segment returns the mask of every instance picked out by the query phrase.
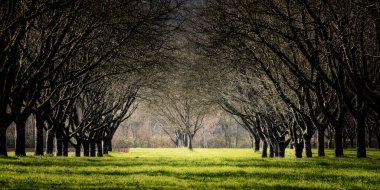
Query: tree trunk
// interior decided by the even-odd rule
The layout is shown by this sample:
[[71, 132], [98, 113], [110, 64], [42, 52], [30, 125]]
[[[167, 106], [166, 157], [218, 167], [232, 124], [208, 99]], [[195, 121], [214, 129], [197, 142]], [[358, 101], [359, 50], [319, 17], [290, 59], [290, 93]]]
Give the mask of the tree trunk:
[[94, 142], [90, 142], [90, 155], [91, 157], [95, 157], [96, 155], [96, 143]]
[[89, 157], [90, 155], [89, 151], [90, 153], [89, 148], [89, 142], [85, 141], [81, 144], [83, 144], [83, 153], [85, 157]]
[[368, 156], [366, 156], [365, 135], [365, 119], [364, 115], [359, 115], [357, 119], [357, 157], [360, 158], [364, 158]]
[[16, 121], [16, 146], [15, 155], [18, 156], [26, 156], [25, 145], [25, 125], [26, 121], [23, 119], [19, 119], [21, 120]]
[[109, 141], [107, 138], [105, 141], [104, 139], [103, 146], [103, 154], [108, 154], [108, 146], [109, 148], [108, 141]]
[[274, 146], [271, 144], [269, 144], [269, 147], [270, 151], [269, 149], [270, 154], [269, 157], [272, 158], [274, 157]]
[[97, 149], [98, 153], [97, 154], [98, 157], [103, 157], [103, 150], [102, 141], [98, 141], [100, 142], [97, 142]]
[[54, 150], [54, 142], [55, 134], [54, 130], [51, 129], [47, 131], [47, 154], [53, 154]]
[[324, 157], [325, 155], [325, 144], [324, 140], [325, 136], [324, 137], [325, 129], [326, 128], [322, 127], [318, 129], [318, 156], [320, 157]]
[[372, 148], [372, 141], [373, 131], [374, 130], [370, 129], [368, 131], [368, 148]]
[[63, 151], [63, 156], [67, 157], [68, 155], [68, 153], [69, 141], [67, 137], [63, 137], [63, 149], [62, 153]]
[[6, 132], [7, 128], [1, 127], [0, 128], [0, 156], [4, 156], [6, 157], [8, 156], [7, 152], [6, 137]]
[[75, 155], [76, 157], [80, 157], [81, 155], [81, 144], [80, 140], [77, 140], [77, 145], [75, 147]]
[[262, 156], [260, 157], [264, 158], [268, 157], [267, 152], [268, 145], [266, 141], [267, 140], [262, 140]]
[[[335, 143], [335, 155], [336, 157], [340, 157], [344, 156], [343, 147], [343, 138], [342, 125], [340, 124], [336, 126], [335, 127], [334, 139]], [[341, 121], [340, 123], [342, 123]]]
[[350, 140], [350, 147], [353, 148], [355, 147], [354, 142], [354, 138], [349, 138]]
[[295, 150], [295, 154], [296, 158], [302, 158], [302, 154], [304, 146], [304, 143], [302, 142], [299, 143], [295, 142], [294, 145]]
[[111, 137], [108, 141], [108, 151], [111, 152], [113, 151], [112, 140], [112, 139]]
[[193, 150], [192, 140], [193, 140], [191, 136], [192, 135], [188, 135], [188, 148], [189, 150]]
[[260, 138], [254, 138], [254, 152], [256, 152], [260, 150]]
[[286, 149], [285, 143], [286, 142], [282, 141], [278, 143], [278, 156], [282, 158], [285, 157], [285, 147]]
[[44, 155], [44, 144], [43, 142], [44, 138], [43, 134], [44, 130], [44, 120], [39, 117], [41, 116], [36, 116], [36, 132], [35, 155], [41, 156]]
[[304, 138], [304, 143], [305, 153], [307, 158], [311, 158], [312, 157], [312, 153], [311, 140], [311, 135], [306, 135]]
[[62, 133], [59, 131], [62, 129], [58, 129], [56, 132], [56, 145], [57, 151], [56, 156], [62, 156], [63, 154], [63, 140]]
[[379, 150], [380, 148], [380, 135], [376, 135], [377, 141], [377, 146]]
[[68, 156], [69, 140], [70, 140], [69, 137], [65, 136], [68, 134], [69, 134], [69, 129], [68, 127], [64, 129], [65, 131], [66, 132], [62, 134], [63, 146], [63, 156], [67, 157]]

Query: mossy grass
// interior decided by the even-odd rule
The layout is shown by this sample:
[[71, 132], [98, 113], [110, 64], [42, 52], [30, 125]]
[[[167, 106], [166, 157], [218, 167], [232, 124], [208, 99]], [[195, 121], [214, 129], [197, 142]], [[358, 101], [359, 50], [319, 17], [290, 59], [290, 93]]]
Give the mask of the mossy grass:
[[205, 189], [380, 189], [380, 149], [368, 149], [368, 158], [362, 159], [355, 158], [356, 154], [354, 149], [345, 150], [345, 157], [335, 158], [333, 150], [326, 150], [327, 156], [322, 158], [317, 157], [297, 159], [293, 155], [293, 150], [287, 150], [286, 158], [260, 158], [260, 152], [255, 153], [250, 149], [192, 149], [194, 150], [168, 148], [150, 149], [136, 148], [127, 153], [113, 152], [102, 158], [81, 157], [77, 158], [72, 154], [67, 157], [35, 156], [31, 152], [25, 157], [15, 157], [13, 153], [9, 153], [10, 157], [6, 158], [0, 158], [0, 189], [92, 189], [96, 188], [105, 189]]

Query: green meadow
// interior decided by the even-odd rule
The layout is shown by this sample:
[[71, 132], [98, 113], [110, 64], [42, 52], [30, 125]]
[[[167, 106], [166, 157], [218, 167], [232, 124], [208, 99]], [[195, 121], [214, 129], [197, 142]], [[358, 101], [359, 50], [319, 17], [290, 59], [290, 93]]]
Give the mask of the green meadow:
[[8, 158], [0, 158], [0, 189], [7, 189], [130, 189], [272, 189], [380, 189], [380, 150], [372, 149], [367, 150], [368, 158], [362, 159], [355, 158], [355, 149], [345, 150], [346, 156], [341, 158], [333, 158], [333, 150], [327, 150], [326, 158], [306, 158], [298, 159], [294, 158], [292, 150], [287, 150], [286, 158], [260, 158], [260, 152], [255, 153], [250, 149], [195, 149], [191, 151], [184, 149], [140, 149], [136, 148], [127, 153], [112, 152], [109, 156], [101, 158], [77, 158], [72, 155], [68, 157], [53, 157], [49, 156], [37, 157], [31, 153], [26, 157], [16, 157], [12, 155]]

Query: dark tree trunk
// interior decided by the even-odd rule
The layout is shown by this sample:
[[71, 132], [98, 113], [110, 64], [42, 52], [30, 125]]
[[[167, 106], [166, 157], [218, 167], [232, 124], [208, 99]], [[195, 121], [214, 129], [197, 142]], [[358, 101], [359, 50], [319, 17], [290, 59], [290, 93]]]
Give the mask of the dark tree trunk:
[[282, 141], [278, 143], [278, 156], [282, 158], [285, 157], [285, 150], [286, 146], [284, 141]]
[[68, 153], [69, 141], [67, 137], [64, 137], [63, 140], [63, 156], [67, 157], [68, 155]]
[[318, 156], [320, 157], [324, 157], [325, 155], [325, 144], [324, 140], [325, 136], [324, 137], [325, 129], [327, 128], [322, 127], [318, 129]]
[[368, 148], [372, 148], [372, 141], [373, 131], [374, 130], [370, 129], [368, 131]]
[[279, 157], [279, 148], [278, 143], [274, 143], [273, 147], [274, 149], [274, 155], [275, 157]]
[[44, 144], [43, 142], [44, 138], [43, 134], [44, 128], [44, 121], [41, 117], [37, 115], [36, 118], [36, 136], [35, 151], [35, 155], [37, 155], [42, 156], [44, 153]]
[[65, 133], [61, 135], [63, 136], [62, 140], [63, 138], [63, 156], [67, 157], [68, 156], [69, 140], [70, 140], [69, 137], [65, 136], [69, 134], [69, 128], [65, 128], [64, 131], [65, 129]]
[[254, 152], [256, 152], [260, 150], [260, 139], [258, 138], [254, 138]]
[[302, 142], [299, 143], [295, 142], [294, 146], [295, 150], [295, 154], [296, 158], [302, 158], [302, 154], [304, 146], [304, 143]]
[[103, 157], [103, 152], [102, 141], [98, 141], [100, 142], [97, 142], [97, 152], [98, 150], [97, 156], [99, 157]]
[[58, 129], [56, 132], [56, 145], [57, 151], [56, 156], [62, 156], [63, 154], [63, 137], [61, 132], [59, 131], [62, 129]]
[[364, 115], [359, 115], [359, 116], [357, 119], [357, 157], [359, 158], [363, 158], [367, 157], [366, 153], [366, 149], [365, 142], [366, 141], [365, 136], [365, 119]]
[[311, 158], [312, 157], [312, 153], [311, 140], [311, 135], [309, 136], [310, 135], [306, 135], [304, 139], [304, 143], [305, 153], [307, 158]]
[[15, 152], [16, 156], [26, 156], [25, 145], [25, 123], [27, 122], [23, 119], [19, 119], [21, 120], [16, 121], [16, 148]]
[[269, 144], [269, 147], [270, 151], [269, 149], [270, 154], [269, 157], [272, 158], [275, 156], [274, 153], [274, 146], [271, 144]]
[[[340, 124], [336, 126], [335, 127], [334, 139], [335, 143], [335, 155], [336, 157], [340, 157], [344, 156], [343, 147], [343, 136], [342, 125]], [[340, 123], [342, 123], [341, 121]]]
[[193, 140], [191, 136], [192, 135], [188, 135], [188, 148], [189, 150], [193, 150], [192, 140]]
[[349, 138], [350, 140], [350, 147], [353, 148], [355, 147], [354, 142], [354, 138]]
[[81, 144], [80, 140], [77, 140], [77, 145], [75, 147], [75, 155], [76, 157], [80, 157], [81, 155]]
[[83, 152], [85, 157], [89, 157], [90, 155], [89, 146], [89, 142], [86, 141], [82, 143], [83, 145]]
[[264, 158], [268, 157], [267, 152], [268, 145], [266, 141], [267, 140], [262, 140], [262, 156], [260, 157]]
[[112, 139], [111, 137], [108, 141], [108, 151], [111, 152], [113, 151], [112, 140]]
[[108, 154], [108, 147], [109, 147], [108, 143], [108, 139], [106, 139], [105, 141], [104, 139], [103, 146], [103, 154]]
[[54, 130], [51, 129], [47, 131], [47, 154], [53, 154], [54, 150], [54, 142], [55, 134]]
[[379, 150], [380, 148], [380, 135], [376, 135], [377, 141], [377, 146]]
[[95, 142], [91, 142], [90, 145], [90, 156], [92, 157], [96, 157], [96, 143]]
[[8, 156], [7, 152], [6, 137], [6, 132], [7, 128], [0, 127], [0, 156], [3, 156], [7, 157]]

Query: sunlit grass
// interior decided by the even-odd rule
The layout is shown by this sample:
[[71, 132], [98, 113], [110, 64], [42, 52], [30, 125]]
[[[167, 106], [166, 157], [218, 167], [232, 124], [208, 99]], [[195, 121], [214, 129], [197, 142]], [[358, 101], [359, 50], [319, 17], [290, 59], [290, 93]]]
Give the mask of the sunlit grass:
[[272, 189], [364, 189], [380, 189], [380, 151], [373, 149], [368, 150], [368, 159], [355, 159], [355, 150], [345, 150], [346, 157], [334, 159], [332, 150], [327, 150], [327, 158], [304, 158], [300, 159], [294, 158], [292, 150], [287, 150], [287, 158], [270, 158], [262, 159], [259, 152], [255, 153], [250, 149], [195, 149], [191, 151], [184, 149], [131, 149], [129, 153], [120, 153], [114, 152], [104, 158], [76, 158], [71, 154], [69, 158], [50, 157], [46, 156], [42, 157], [33, 156], [29, 152], [27, 157], [15, 157], [10, 153], [10, 158], [0, 158], [0, 188], [11, 189], [38, 189], [99, 188], [124, 189], [128, 188], [151, 189]]

